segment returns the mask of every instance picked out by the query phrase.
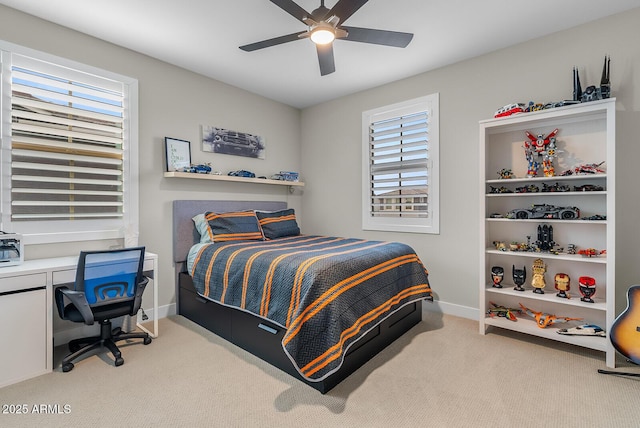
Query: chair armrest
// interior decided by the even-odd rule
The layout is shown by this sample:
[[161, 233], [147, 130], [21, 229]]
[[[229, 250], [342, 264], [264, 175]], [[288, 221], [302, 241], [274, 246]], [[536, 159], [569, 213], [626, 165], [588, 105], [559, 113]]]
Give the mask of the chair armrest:
[[56, 288], [55, 296], [56, 304], [60, 318], [64, 319], [64, 298], [67, 297], [80, 313], [84, 320], [86, 325], [94, 325], [94, 316], [86, 299], [84, 292], [80, 291], [71, 290], [64, 286]]
[[142, 296], [144, 292], [145, 288], [149, 281], [149, 277], [143, 277], [141, 281], [137, 285], [136, 290], [136, 294], [134, 298], [134, 303], [132, 307], [131, 316], [135, 316], [139, 310], [141, 305], [142, 300]]

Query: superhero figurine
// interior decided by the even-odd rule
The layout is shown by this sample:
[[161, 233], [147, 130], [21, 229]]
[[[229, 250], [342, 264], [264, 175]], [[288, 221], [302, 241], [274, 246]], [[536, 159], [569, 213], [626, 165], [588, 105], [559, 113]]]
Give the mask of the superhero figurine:
[[570, 298], [568, 292], [570, 289], [570, 278], [568, 274], [562, 273], [557, 273], [554, 278], [555, 283], [554, 288], [559, 291], [555, 296], [562, 298]]
[[552, 164], [553, 159], [557, 156], [556, 141], [555, 136], [558, 132], [557, 128], [545, 137], [541, 133], [536, 136], [525, 130], [525, 132], [530, 141], [524, 141], [525, 154], [528, 164], [528, 177], [536, 177], [540, 166], [542, 164], [544, 176], [551, 177], [555, 175], [555, 170]]
[[491, 274], [493, 283], [493, 287], [498, 288], [504, 288], [501, 284], [502, 281], [504, 276], [504, 270], [502, 267], [498, 266], [493, 266], [491, 269]]
[[546, 285], [544, 275], [546, 271], [546, 266], [541, 258], [537, 258], [534, 262], [532, 267], [533, 273], [531, 284], [534, 289], [533, 292], [539, 294], [544, 294], [543, 290]]
[[596, 288], [595, 279], [591, 277], [587, 276], [580, 276], [579, 279], [579, 288], [582, 295], [581, 301], [591, 303], [595, 303], [591, 296], [594, 296], [596, 292]]
[[514, 290], [519, 291], [525, 291], [523, 287], [521, 286], [525, 283], [526, 279], [526, 268], [524, 265], [522, 269], [516, 269], [514, 264], [512, 267], [512, 273], [514, 284], [516, 284], [516, 287], [514, 287]]

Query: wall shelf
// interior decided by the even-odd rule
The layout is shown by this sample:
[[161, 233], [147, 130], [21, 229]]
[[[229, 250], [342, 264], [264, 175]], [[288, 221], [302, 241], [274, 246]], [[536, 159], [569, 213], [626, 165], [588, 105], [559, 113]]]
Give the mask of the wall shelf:
[[170, 178], [193, 179], [236, 182], [261, 184], [282, 185], [292, 187], [302, 187], [306, 184], [303, 182], [299, 182], [267, 179], [255, 178], [240, 177], [224, 175], [204, 174], [195, 173], [177, 172], [165, 172], [163, 177]]

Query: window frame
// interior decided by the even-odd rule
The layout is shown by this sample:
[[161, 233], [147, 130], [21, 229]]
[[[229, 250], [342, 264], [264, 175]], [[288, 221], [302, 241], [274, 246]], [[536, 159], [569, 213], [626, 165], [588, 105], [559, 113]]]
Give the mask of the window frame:
[[[138, 80], [133, 78], [7, 42], [0, 40], [0, 71], [2, 78], [0, 84], [0, 204], [2, 211], [0, 222], [0, 230], [22, 234], [24, 244], [43, 244], [82, 241], [114, 239], [137, 240], [139, 232], [138, 147]], [[119, 221], [81, 220], [31, 221], [27, 222], [11, 221], [11, 206], [12, 202], [11, 183], [11, 143], [12, 115], [11, 108], [12, 80], [12, 54], [24, 56], [82, 73], [89, 74], [121, 83], [124, 89], [123, 158], [123, 203], [122, 216]]]
[[[439, 234], [439, 147], [440, 143], [439, 132], [439, 92], [429, 95], [369, 110], [362, 112], [362, 230], [431, 234]], [[370, 169], [371, 165], [370, 128], [376, 122], [395, 119], [423, 112], [427, 112], [429, 142], [428, 147], [428, 156], [426, 169], [428, 181], [428, 216], [420, 218], [400, 217], [388, 217], [372, 216], [370, 208], [371, 204], [372, 178]]]

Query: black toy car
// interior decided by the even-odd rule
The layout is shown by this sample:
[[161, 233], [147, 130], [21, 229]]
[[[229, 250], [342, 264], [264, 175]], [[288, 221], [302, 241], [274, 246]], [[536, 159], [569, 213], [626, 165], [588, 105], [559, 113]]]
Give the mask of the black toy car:
[[506, 214], [506, 218], [515, 219], [575, 219], [579, 218], [580, 212], [577, 207], [559, 207], [547, 204], [535, 204], [530, 207], [532, 208], [522, 209], [515, 209]]

